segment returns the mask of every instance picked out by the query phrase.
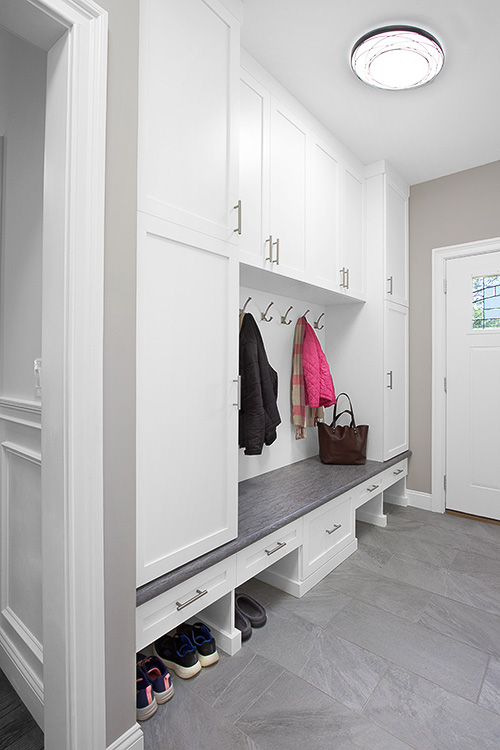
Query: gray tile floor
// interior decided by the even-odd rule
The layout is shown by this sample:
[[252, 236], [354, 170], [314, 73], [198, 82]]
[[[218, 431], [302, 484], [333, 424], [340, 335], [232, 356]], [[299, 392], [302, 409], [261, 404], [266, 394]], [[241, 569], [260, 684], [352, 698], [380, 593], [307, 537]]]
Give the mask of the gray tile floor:
[[500, 750], [500, 526], [388, 504], [389, 519], [387, 529], [358, 524], [359, 550], [299, 601], [254, 579], [243, 587], [267, 607], [268, 621], [232, 658], [222, 655], [219, 662], [189, 681], [174, 677], [176, 695], [143, 725], [146, 750], [282, 750], [301, 750], [305, 747], [324, 750]]

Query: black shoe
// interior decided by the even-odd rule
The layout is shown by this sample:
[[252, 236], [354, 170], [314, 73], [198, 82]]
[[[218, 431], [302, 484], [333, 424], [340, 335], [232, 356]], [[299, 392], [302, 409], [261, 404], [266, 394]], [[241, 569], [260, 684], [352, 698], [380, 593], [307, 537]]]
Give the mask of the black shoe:
[[177, 633], [186, 635], [196, 648], [199, 661], [202, 667], [206, 667], [215, 663], [219, 660], [219, 655], [216, 648], [216, 644], [215, 640], [211, 634], [210, 630], [204, 623], [198, 622], [192, 625], [185, 623], [177, 628]]
[[252, 628], [250, 622], [246, 616], [235, 606], [235, 627], [240, 630], [242, 634], [241, 639], [243, 642], [248, 640], [252, 634]]
[[187, 636], [182, 634], [172, 636], [166, 635], [155, 641], [154, 648], [156, 655], [161, 658], [165, 665], [181, 678], [185, 679], [195, 676], [201, 669], [201, 665], [198, 659], [198, 655], [195, 647]]
[[239, 613], [248, 619], [252, 628], [258, 628], [264, 626], [267, 620], [266, 612], [263, 606], [250, 596], [246, 594], [236, 594], [235, 600], [236, 606], [236, 612]]

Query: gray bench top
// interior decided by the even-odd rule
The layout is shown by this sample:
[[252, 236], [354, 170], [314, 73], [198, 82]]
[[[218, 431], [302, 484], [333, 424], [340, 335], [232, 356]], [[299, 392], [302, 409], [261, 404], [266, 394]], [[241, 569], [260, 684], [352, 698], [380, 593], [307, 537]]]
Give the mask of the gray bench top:
[[362, 466], [335, 466], [322, 464], [318, 456], [312, 457], [244, 481], [239, 483], [238, 537], [233, 540], [158, 578], [138, 588], [136, 592], [136, 605], [140, 605], [208, 568], [332, 499], [339, 496], [411, 455], [409, 450], [385, 462], [368, 461]]

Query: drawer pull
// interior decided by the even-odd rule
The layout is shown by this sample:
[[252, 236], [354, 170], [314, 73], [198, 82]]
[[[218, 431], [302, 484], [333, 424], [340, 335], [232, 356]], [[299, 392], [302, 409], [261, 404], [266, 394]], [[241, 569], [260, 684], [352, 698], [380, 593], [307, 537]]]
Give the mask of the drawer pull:
[[368, 492], [372, 492], [377, 489], [380, 485], [378, 484], [376, 484], [369, 487], [367, 489]]
[[399, 470], [393, 472], [394, 475], [398, 475], [404, 471], [404, 468], [400, 468]]
[[208, 593], [208, 590], [201, 591], [199, 589], [195, 590], [197, 591], [196, 595], [191, 598], [191, 599], [184, 603], [176, 602], [177, 611], [179, 611], [190, 605], [192, 603]]
[[329, 530], [330, 529], [327, 529], [325, 530], [328, 535], [329, 533], [329, 535], [333, 533], [340, 528], [341, 528], [342, 524], [335, 524], [333, 528]]
[[268, 556], [276, 552], [285, 546], [286, 546], [286, 542], [278, 542], [277, 546], [274, 548], [270, 550], [266, 549], [265, 551]]

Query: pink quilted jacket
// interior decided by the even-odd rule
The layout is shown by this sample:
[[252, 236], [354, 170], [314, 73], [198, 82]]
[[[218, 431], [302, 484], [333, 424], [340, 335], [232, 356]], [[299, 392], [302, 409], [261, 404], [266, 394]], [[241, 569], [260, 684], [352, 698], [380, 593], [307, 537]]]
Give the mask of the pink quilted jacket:
[[311, 407], [316, 408], [322, 406], [330, 406], [336, 403], [336, 399], [333, 381], [327, 360], [311, 325], [305, 320], [305, 327], [303, 347], [303, 371], [305, 387], [305, 403]]

